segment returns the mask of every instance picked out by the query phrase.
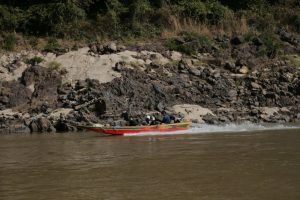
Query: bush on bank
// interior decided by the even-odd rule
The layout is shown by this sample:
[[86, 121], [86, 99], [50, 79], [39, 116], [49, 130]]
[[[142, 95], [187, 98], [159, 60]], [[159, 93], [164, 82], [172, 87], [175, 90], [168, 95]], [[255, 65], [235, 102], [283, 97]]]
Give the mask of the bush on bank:
[[[260, 31], [274, 32], [277, 27], [287, 27], [291, 30], [300, 33], [300, 4], [298, 0], [235, 0], [231, 1], [219, 0], [119, 0], [34, 0], [30, 1], [16, 0], [2, 0], [0, 4], [0, 33], [2, 37], [8, 33], [17, 33], [32, 37], [46, 37], [81, 40], [91, 41], [100, 38], [117, 39], [123, 37], [149, 37], [160, 36], [165, 30], [183, 29], [187, 27], [183, 25], [188, 21], [197, 24], [205, 25], [209, 29], [217, 27], [221, 27], [225, 30], [241, 18], [245, 18], [247, 26]], [[13, 42], [12, 38], [7, 38], [8, 43], [2, 42], [2, 47], [8, 50], [12, 50]], [[37, 46], [33, 39], [31, 39], [33, 46]], [[239, 28], [236, 24], [235, 29]], [[46, 48], [52, 48], [51, 45]], [[178, 47], [184, 49], [186, 47]], [[191, 51], [187, 49], [185, 51]]]

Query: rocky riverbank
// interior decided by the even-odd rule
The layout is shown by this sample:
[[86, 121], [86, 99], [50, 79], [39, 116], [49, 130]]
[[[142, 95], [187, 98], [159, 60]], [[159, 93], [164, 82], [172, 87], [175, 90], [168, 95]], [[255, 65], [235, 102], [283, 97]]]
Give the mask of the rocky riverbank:
[[[171, 51], [159, 45], [147, 45], [132, 47], [126, 47], [113, 42], [105, 44], [93, 44], [88, 47], [65, 53], [46, 53], [25, 51], [18, 53], [3, 54], [0, 59], [0, 133], [19, 132], [53, 132], [76, 131], [76, 124], [84, 124], [93, 123], [119, 125], [125, 123], [121, 118], [122, 111], [128, 111], [133, 118], [142, 119], [146, 113], [152, 113], [159, 118], [163, 109], [175, 114], [179, 112], [189, 119], [199, 123], [222, 123], [250, 121], [255, 123], [266, 122], [283, 123], [300, 121], [300, 69], [287, 59], [280, 57], [271, 58], [266, 56], [257, 57], [257, 54], [264, 45], [258, 37], [246, 43], [240, 35], [229, 39], [215, 40], [215, 45], [208, 49], [204, 49], [194, 56], [187, 56], [175, 51]], [[296, 39], [288, 40], [282, 36], [284, 43], [283, 52], [298, 55], [300, 51], [300, 45]], [[223, 47], [225, 42], [229, 43], [229, 47]]]

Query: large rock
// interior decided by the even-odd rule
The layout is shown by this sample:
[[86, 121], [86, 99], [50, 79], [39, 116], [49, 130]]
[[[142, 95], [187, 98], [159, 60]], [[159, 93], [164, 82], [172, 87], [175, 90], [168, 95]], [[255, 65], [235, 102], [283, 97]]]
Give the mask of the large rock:
[[261, 87], [258, 83], [252, 82], [251, 83], [251, 87], [253, 90], [257, 90], [261, 88]]
[[246, 74], [250, 71], [249, 70], [246, 66], [242, 66], [239, 70], [240, 73], [242, 74]]
[[6, 106], [4, 107], [11, 108], [16, 106], [20, 107], [27, 106], [31, 98], [31, 91], [22, 84], [16, 81], [12, 81], [8, 82], [0, 82], [0, 105], [3, 104]]
[[67, 108], [60, 108], [58, 109], [57, 109], [53, 111], [49, 114], [49, 118], [54, 120], [58, 120], [62, 117], [60, 116], [64, 116], [64, 117], [70, 114], [71, 111], [72, 113], [73, 109]]
[[281, 40], [289, 43], [293, 45], [297, 45], [298, 43], [297, 39], [291, 34], [286, 31], [287, 30], [282, 29], [280, 30], [279, 31], [279, 35]]
[[193, 68], [190, 68], [189, 70], [190, 74], [194, 75], [195, 76], [200, 76], [201, 75], [201, 71], [197, 69]]
[[231, 40], [231, 44], [236, 45], [242, 44], [244, 42], [244, 38], [241, 36], [234, 36]]
[[170, 60], [179, 61], [182, 59], [182, 54], [176, 51], [172, 51], [171, 54], [170, 58], [172, 59]]
[[179, 113], [184, 116], [184, 119], [194, 121], [200, 123], [204, 123], [203, 119], [203, 116], [208, 115], [214, 115], [211, 110], [202, 107], [198, 105], [182, 104], [180, 105], [176, 105], [172, 107], [172, 109], [175, 113]]
[[4, 55], [0, 57], [0, 81], [16, 81], [20, 78], [27, 67], [27, 65], [19, 59], [17, 55], [13, 56]]
[[32, 95], [31, 104], [31, 106], [35, 108], [40, 106], [45, 105], [48, 107], [55, 108], [57, 107], [58, 93], [58, 89], [60, 86], [62, 82], [62, 78], [60, 74], [55, 70], [50, 69], [39, 66], [32, 66], [25, 70], [22, 77], [22, 83], [27, 86], [34, 85], [34, 91]]
[[104, 83], [111, 82], [114, 78], [121, 77], [120, 73], [114, 70], [115, 65], [119, 62], [123, 62], [127, 64], [126, 66], [137, 65], [144, 65], [145, 61], [139, 58], [139, 52], [129, 51], [115, 52], [115, 53], [93, 56], [89, 54], [89, 48], [83, 48], [76, 51], [72, 51], [57, 57], [49, 55], [45, 57], [45, 61], [43, 64], [46, 68], [50, 63], [54, 61], [61, 64], [61, 68], [68, 71], [64, 78], [64, 82], [69, 82], [74, 83], [78, 80], [93, 79], [99, 80], [100, 83]]
[[40, 133], [47, 132], [55, 132], [55, 128], [53, 127], [51, 123], [47, 118], [43, 117], [39, 118], [37, 120], [33, 120], [30, 125], [31, 132], [42, 132]]
[[266, 121], [270, 121], [271, 117], [273, 117], [278, 114], [278, 112], [281, 110], [277, 107], [261, 107], [257, 109], [259, 110], [261, 114], [260, 115], [261, 118]]

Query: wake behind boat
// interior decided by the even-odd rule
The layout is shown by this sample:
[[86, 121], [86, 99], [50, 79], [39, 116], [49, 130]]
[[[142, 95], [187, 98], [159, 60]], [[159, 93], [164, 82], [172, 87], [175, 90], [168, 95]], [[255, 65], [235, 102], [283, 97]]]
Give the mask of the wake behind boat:
[[111, 126], [107, 127], [95, 124], [96, 125], [88, 126], [81, 126], [80, 128], [86, 129], [92, 131], [101, 133], [113, 135], [117, 135], [132, 134], [132, 135], [150, 132], [159, 132], [163, 133], [170, 132], [174, 132], [188, 130], [191, 126], [192, 122], [182, 122], [182, 123], [162, 124], [157, 125], [141, 126], [117, 126], [113, 127]]

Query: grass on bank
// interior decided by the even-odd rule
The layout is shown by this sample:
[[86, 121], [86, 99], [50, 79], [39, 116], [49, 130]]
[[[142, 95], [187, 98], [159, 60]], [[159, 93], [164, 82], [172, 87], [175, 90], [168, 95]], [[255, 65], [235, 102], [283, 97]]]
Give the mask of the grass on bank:
[[292, 65], [298, 68], [300, 68], [300, 56], [295, 54], [296, 55], [287, 55], [283, 56], [283, 58], [291, 62]]

